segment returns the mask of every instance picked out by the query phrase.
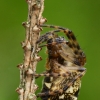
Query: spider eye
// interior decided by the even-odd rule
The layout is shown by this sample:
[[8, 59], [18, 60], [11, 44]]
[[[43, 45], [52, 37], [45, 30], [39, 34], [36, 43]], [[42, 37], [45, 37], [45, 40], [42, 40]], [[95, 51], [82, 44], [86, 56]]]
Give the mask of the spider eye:
[[58, 43], [59, 43], [64, 41], [64, 38], [60, 37], [56, 38], [55, 37], [55, 41]]

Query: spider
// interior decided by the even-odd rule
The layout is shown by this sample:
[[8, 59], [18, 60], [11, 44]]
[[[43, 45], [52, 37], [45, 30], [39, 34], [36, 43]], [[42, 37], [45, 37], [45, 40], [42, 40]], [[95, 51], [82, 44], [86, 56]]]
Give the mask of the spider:
[[[56, 30], [51, 31], [41, 36], [40, 37], [37, 42], [37, 44], [41, 47], [47, 46], [48, 60], [47, 58], [46, 68], [46, 72], [42, 74], [33, 74], [37, 77], [41, 76], [45, 76], [43, 86], [41, 93], [40, 94], [39, 92], [37, 97], [41, 97], [42, 100], [77, 100], [78, 95], [81, 85], [81, 77], [84, 76], [85, 72], [86, 72], [86, 68], [84, 68], [84, 66], [86, 62], [86, 57], [82, 50], [81, 49], [72, 31], [66, 28], [63, 28], [59, 26], [47, 25], [42, 25], [39, 27], [44, 27], [55, 28]], [[69, 40], [68, 41], [63, 37], [61, 37], [56, 34], [58, 32], [63, 32], [67, 36]], [[39, 45], [45, 42], [46, 42], [46, 44], [42, 45]]]

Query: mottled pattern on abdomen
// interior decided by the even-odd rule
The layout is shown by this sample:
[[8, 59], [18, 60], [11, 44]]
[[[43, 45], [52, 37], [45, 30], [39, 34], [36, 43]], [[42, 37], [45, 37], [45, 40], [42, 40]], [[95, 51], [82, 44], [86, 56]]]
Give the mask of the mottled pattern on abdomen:
[[[80, 87], [81, 87], [81, 82], [79, 78], [78, 80], [73, 83], [73, 85], [72, 85], [62, 94], [57, 94], [53, 96], [47, 96], [49, 95], [43, 96], [40, 98], [43, 100], [77, 100], [78, 95]], [[53, 91], [57, 90], [62, 89], [73, 79], [73, 77], [67, 78], [61, 76], [56, 78], [52, 77], [45, 77], [44, 81], [45, 81], [43, 86], [42, 93], [44, 92]]]

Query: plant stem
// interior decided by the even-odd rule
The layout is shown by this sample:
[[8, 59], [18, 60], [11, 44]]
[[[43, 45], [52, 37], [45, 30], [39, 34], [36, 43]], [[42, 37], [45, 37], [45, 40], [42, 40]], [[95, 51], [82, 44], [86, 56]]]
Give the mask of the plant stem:
[[19, 100], [35, 100], [37, 99], [35, 94], [35, 90], [36, 91], [38, 87], [35, 83], [35, 78], [33, 74], [35, 73], [37, 64], [41, 59], [42, 58], [38, 56], [38, 51], [39, 53], [40, 49], [36, 43], [36, 42], [38, 39], [40, 35], [40, 32], [42, 29], [38, 27], [41, 24], [45, 23], [46, 19], [42, 17], [42, 15], [44, 8], [44, 0], [26, 0], [28, 4], [28, 17], [27, 22], [23, 22], [22, 24], [25, 28], [26, 32], [26, 36], [25, 41], [22, 42], [22, 47], [24, 51], [24, 60], [23, 64], [20, 64], [17, 66], [20, 70], [20, 84], [18, 88], [16, 90], [19, 94]]

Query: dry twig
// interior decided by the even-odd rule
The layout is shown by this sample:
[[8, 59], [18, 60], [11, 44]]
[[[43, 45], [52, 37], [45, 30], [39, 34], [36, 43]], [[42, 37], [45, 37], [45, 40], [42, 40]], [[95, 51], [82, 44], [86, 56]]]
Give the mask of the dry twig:
[[35, 91], [36, 91], [38, 87], [35, 83], [35, 77], [32, 75], [35, 73], [36, 69], [37, 62], [41, 60], [41, 57], [38, 56], [38, 51], [39, 53], [40, 49], [36, 43], [36, 42], [39, 37], [40, 33], [39, 32], [43, 29], [38, 28], [38, 25], [45, 23], [46, 19], [42, 17], [42, 13], [44, 9], [44, 0], [26, 0], [28, 4], [28, 18], [27, 22], [23, 22], [23, 24], [22, 24], [25, 28], [26, 32], [26, 36], [25, 41], [22, 42], [22, 47], [24, 51], [24, 60], [23, 64], [20, 64], [17, 66], [20, 70], [20, 83], [19, 87], [15, 90], [19, 93], [19, 100], [36, 100], [36, 98]]

